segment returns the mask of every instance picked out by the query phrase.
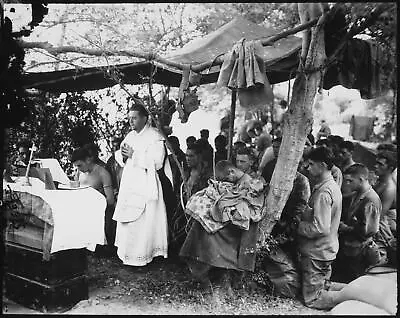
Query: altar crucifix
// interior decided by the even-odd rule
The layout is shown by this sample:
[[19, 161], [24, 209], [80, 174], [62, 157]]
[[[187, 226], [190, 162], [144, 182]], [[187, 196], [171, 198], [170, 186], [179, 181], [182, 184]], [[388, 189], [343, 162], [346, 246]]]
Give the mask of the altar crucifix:
[[34, 141], [31, 148], [29, 148], [30, 152], [30, 155], [28, 165], [26, 170], [25, 177], [24, 181], [22, 185], [25, 186], [31, 186], [31, 184], [29, 180], [29, 171], [31, 166], [31, 162], [33, 157], [33, 154], [36, 150], [37, 152], [37, 146], [36, 148]]

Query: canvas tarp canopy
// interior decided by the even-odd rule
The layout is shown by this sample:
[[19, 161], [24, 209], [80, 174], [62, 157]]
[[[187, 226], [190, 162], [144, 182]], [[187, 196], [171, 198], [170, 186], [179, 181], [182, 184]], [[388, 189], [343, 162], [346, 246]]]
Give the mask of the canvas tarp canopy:
[[[218, 56], [230, 51], [235, 43], [243, 38], [247, 40], [260, 40], [275, 35], [278, 31], [255, 24], [242, 18], [236, 18], [213, 32], [199, 39], [194, 40], [164, 58], [170, 61], [185, 64], [197, 65], [206, 62], [212, 61]], [[24, 88], [35, 88], [41, 90], [58, 93], [63, 92], [94, 90], [112, 86], [117, 83], [104, 74], [106, 68], [92, 67], [94, 68], [72, 69], [48, 72], [25, 73], [23, 80]], [[301, 38], [294, 36], [289, 36], [274, 43], [270, 46], [265, 46], [263, 52], [263, 58], [267, 68], [267, 76], [271, 84], [287, 81], [289, 77], [294, 78], [298, 63], [299, 51], [301, 47]], [[182, 71], [178, 69], [152, 60], [140, 62], [114, 65], [121, 73], [123, 82], [127, 84], [139, 84], [144, 83], [144, 78], [149, 77], [150, 71], [154, 66], [153, 83], [179, 87], [182, 77]], [[200, 84], [205, 84], [217, 82], [220, 66], [213, 66], [202, 73]]]

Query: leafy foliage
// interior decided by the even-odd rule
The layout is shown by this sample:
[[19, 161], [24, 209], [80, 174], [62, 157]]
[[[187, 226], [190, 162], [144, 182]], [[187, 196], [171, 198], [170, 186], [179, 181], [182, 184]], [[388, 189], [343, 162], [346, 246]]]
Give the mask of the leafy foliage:
[[223, 25], [231, 21], [233, 18], [241, 16], [250, 21], [257, 24], [262, 24], [267, 27], [271, 27], [280, 30], [287, 30], [299, 23], [299, 19], [297, 11], [297, 7], [295, 4], [281, 3], [203, 3], [207, 16], [197, 18], [197, 28], [204, 34], [214, 31]]
[[[126, 130], [128, 123], [122, 120], [115, 125], [111, 125], [100, 111], [95, 101], [85, 96], [81, 93], [69, 93], [58, 96], [42, 93], [32, 99], [34, 106], [23, 126], [11, 128], [9, 133], [11, 145], [21, 139], [27, 139], [35, 142], [39, 149], [38, 157], [46, 157], [58, 159], [65, 170], [69, 172], [72, 167], [69, 161], [69, 157], [73, 149], [82, 146], [87, 143], [96, 142], [102, 138], [110, 142], [111, 137], [121, 135]], [[12, 148], [8, 149], [12, 152]]]
[[397, 9], [397, 3], [393, 2], [385, 3], [384, 4], [380, 3], [369, 2], [367, 3], [345, 3], [346, 15], [349, 26], [358, 25], [368, 16], [373, 9], [379, 5], [385, 5], [385, 11], [373, 25], [364, 30], [361, 34], [365, 35], [377, 42], [382, 49], [383, 57], [381, 57], [382, 64], [381, 64], [383, 87], [387, 87], [393, 89], [397, 88], [396, 74], [397, 72], [396, 42], [397, 32], [397, 17], [396, 13]]
[[21, 81], [23, 70], [25, 53], [18, 43], [12, 36], [12, 23], [10, 19], [5, 18], [5, 24], [0, 30], [0, 90], [0, 112], [5, 124], [8, 126], [17, 124], [23, 118], [27, 115], [28, 111], [26, 97], [22, 88]]
[[[31, 97], [32, 109], [23, 124], [9, 130], [9, 152], [13, 153], [17, 150], [13, 147], [20, 139], [27, 139], [35, 142], [39, 149], [38, 157], [46, 158], [46, 157], [58, 159], [65, 170], [69, 172], [72, 167], [68, 159], [73, 149], [80, 147], [87, 143], [97, 143], [101, 140], [106, 142], [107, 149], [111, 152], [111, 140], [115, 137], [123, 137], [129, 132], [129, 124], [127, 118], [128, 109], [134, 102], [130, 96], [120, 95], [115, 89], [110, 88], [100, 91], [97, 95], [76, 92], [57, 95], [42, 93]], [[168, 126], [171, 120], [170, 115], [171, 111], [163, 108], [165, 102], [172, 106], [167, 94], [163, 94], [159, 102], [153, 99], [149, 110], [155, 118], [160, 120], [163, 126]], [[138, 92], [132, 95], [147, 106], [150, 98], [142, 92]], [[112, 107], [98, 107], [105, 104]]]
[[[215, 30], [235, 17], [242, 16], [250, 21], [280, 30], [286, 30], [299, 23], [296, 4], [278, 3], [166, 3], [164, 4], [133, 4], [85, 5], [79, 4], [49, 5], [50, 15], [42, 9], [32, 10], [32, 26], [37, 25], [33, 33], [37, 36], [60, 34], [60, 28], [64, 28], [61, 41], [65, 45], [74, 45], [107, 49], [120, 49], [153, 50], [161, 55], [182, 46], [191, 40]], [[44, 64], [53, 69], [63, 60], [67, 61], [61, 68], [73, 66], [102, 65], [109, 63], [133, 61], [133, 58], [111, 57], [92, 57], [71, 53], [60, 54], [56, 57], [44, 56], [39, 58], [30, 51], [25, 54], [15, 41], [6, 25], [1, 30], [1, 44], [1, 70], [6, 69], [5, 76], [0, 78], [1, 101], [2, 113], [6, 112], [6, 123], [14, 127], [26, 116], [26, 123], [13, 130], [13, 137], [29, 136], [41, 144], [43, 155], [54, 156], [66, 165], [69, 151], [74, 147], [88, 141], [103, 139], [109, 142], [111, 137], [125, 135], [127, 127], [126, 114], [131, 100], [126, 96], [118, 99], [114, 89], [98, 91], [94, 94], [65, 94], [61, 96], [53, 96], [42, 94], [31, 101], [19, 84], [25, 59], [29, 64], [28, 68], [44, 69]], [[397, 73], [396, 52], [397, 18], [395, 13], [396, 3], [387, 3], [388, 10], [375, 24], [363, 32], [384, 47], [383, 68], [385, 85], [397, 90], [396, 77]], [[214, 84], [199, 87], [198, 93], [203, 105], [210, 109], [218, 108], [222, 117], [229, 108], [231, 98], [227, 92], [216, 88]], [[346, 14], [346, 24], [350, 27], [354, 24], [359, 24], [378, 3], [347, 3], [342, 5]], [[162, 102], [151, 101], [150, 108], [155, 117], [159, 117], [168, 122], [170, 113], [164, 111], [162, 105], [168, 105], [168, 98]], [[137, 87], [142, 99], [148, 104], [147, 86], [143, 85]], [[104, 104], [111, 105], [120, 116], [115, 117], [109, 111], [104, 109]], [[387, 120], [393, 120], [393, 111], [387, 114]], [[346, 104], [339, 105], [341, 113], [345, 110]], [[390, 101], [380, 101], [379, 106]], [[33, 109], [28, 117], [28, 109]]]
[[[17, 32], [13, 32], [13, 25], [11, 19], [1, 16], [0, 37], [0, 113], [7, 128], [20, 123], [27, 116], [30, 105], [29, 98], [22, 87], [21, 80], [25, 64], [24, 60], [25, 56], [25, 52], [18, 43], [17, 39], [22, 36], [29, 36], [35, 26], [41, 22], [48, 11], [45, 5], [39, 2], [32, 4], [32, 19], [28, 26]], [[3, 4], [1, 4], [2, 8], [1, 12], [3, 12]]]
[[369, 107], [378, 117], [380, 133], [374, 137], [379, 141], [388, 140], [392, 132], [396, 131], [396, 126], [397, 104], [396, 100], [397, 92], [397, 47], [396, 43], [397, 35], [397, 2], [379, 3], [369, 2], [364, 4], [358, 3], [346, 4], [348, 11], [348, 19], [352, 18], [353, 24], [358, 24], [378, 5], [385, 5], [385, 11], [374, 24], [362, 32], [362, 34], [368, 36], [380, 46], [382, 54], [380, 57], [381, 86], [391, 91], [388, 95], [384, 95], [372, 101], [368, 101]]

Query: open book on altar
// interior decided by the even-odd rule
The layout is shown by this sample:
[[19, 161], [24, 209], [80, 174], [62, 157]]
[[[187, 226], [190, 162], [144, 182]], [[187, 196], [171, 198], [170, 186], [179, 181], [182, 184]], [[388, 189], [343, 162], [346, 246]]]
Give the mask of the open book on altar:
[[56, 188], [49, 168], [39, 168], [31, 167], [29, 172], [29, 176], [32, 177], [37, 178], [44, 182], [45, 184], [45, 189], [50, 190], [55, 190]]
[[47, 158], [43, 159], [36, 159], [32, 160], [32, 163], [35, 163], [39, 165], [39, 168], [48, 168], [50, 172], [52, 179], [56, 182], [64, 184], [69, 184], [70, 180], [67, 175], [61, 167], [57, 159], [51, 158]]

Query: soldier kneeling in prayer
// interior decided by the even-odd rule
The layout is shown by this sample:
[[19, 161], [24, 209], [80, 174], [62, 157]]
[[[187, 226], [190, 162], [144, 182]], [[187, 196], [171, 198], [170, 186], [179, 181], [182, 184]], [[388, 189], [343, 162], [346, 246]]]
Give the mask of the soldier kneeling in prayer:
[[334, 283], [330, 281], [332, 271], [331, 266], [336, 257], [339, 248], [338, 231], [341, 216], [342, 200], [342, 195], [338, 184], [334, 181], [331, 171], [333, 164], [333, 153], [328, 149], [322, 147], [313, 149], [307, 154], [307, 162], [305, 169], [315, 182], [307, 208], [301, 217], [297, 231], [299, 240], [300, 264], [302, 279], [302, 292], [305, 305], [312, 308], [327, 310], [333, 308], [339, 301], [339, 291], [343, 288], [345, 284]]
[[354, 193], [348, 208], [343, 214], [339, 227], [339, 236], [340, 248], [334, 265], [335, 273], [339, 281], [349, 282], [364, 274], [367, 268], [376, 264], [379, 262], [379, 253], [378, 248], [374, 242], [373, 237], [378, 231], [382, 205], [379, 197], [368, 181], [369, 171], [363, 164], [355, 164], [344, 170], [344, 187], [347, 187], [349, 191]]

